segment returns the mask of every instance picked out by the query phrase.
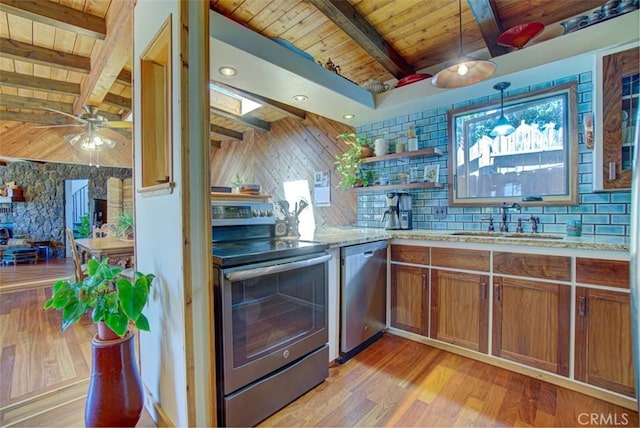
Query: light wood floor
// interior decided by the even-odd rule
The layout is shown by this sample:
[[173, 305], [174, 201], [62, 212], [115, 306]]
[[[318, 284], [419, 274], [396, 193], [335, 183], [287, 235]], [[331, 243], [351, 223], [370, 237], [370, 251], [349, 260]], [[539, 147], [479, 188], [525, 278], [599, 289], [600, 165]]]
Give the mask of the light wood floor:
[[387, 426], [410, 427], [532, 426], [555, 427], [597, 426], [601, 424], [590, 424], [589, 414], [595, 413], [607, 417], [601, 425], [612, 425], [616, 416], [617, 426], [638, 427], [638, 413], [528, 377], [388, 334], [344, 365], [338, 365], [330, 370], [330, 376], [327, 381], [263, 422], [259, 426], [324, 427], [340, 427], [353, 426], [374, 427]]
[[[637, 413], [566, 389], [387, 334], [346, 364], [331, 367], [329, 379], [263, 422], [259, 426], [320, 426], [324, 427], [351, 426], [403, 426], [408, 427], [469, 426], [586, 426], [609, 425], [639, 427]], [[41, 306], [50, 293], [48, 285], [31, 288], [34, 282], [47, 281], [47, 275], [61, 273], [44, 263], [39, 277], [30, 267], [38, 265], [18, 265], [10, 283], [4, 273], [13, 270], [12, 266], [0, 267], [0, 351], [0, 426], [34, 426], [67, 427], [83, 426], [84, 407], [91, 362], [90, 338], [95, 334], [95, 326], [89, 321], [75, 325], [60, 335], [60, 314], [56, 311], [43, 311]], [[154, 422], [145, 410], [138, 427], [155, 427]], [[594, 413], [601, 423], [589, 423]], [[9, 286], [7, 293], [1, 291], [4, 286]], [[25, 268], [25, 275], [19, 272], [21, 267]]]
[[[51, 294], [51, 287], [57, 280], [73, 276], [73, 264], [71, 260], [57, 259], [44, 263], [0, 266], [0, 426], [84, 426], [84, 407], [88, 388], [91, 365], [91, 341], [96, 332], [96, 326], [87, 318], [60, 334], [61, 316], [59, 311], [46, 311], [42, 309], [44, 302]], [[155, 426], [148, 413], [144, 412], [138, 426]]]

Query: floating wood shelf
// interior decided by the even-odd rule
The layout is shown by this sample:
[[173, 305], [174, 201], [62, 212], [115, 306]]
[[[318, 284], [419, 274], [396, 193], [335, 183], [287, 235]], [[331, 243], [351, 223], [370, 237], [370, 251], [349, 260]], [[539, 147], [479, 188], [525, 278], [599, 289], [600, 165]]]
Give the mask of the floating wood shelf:
[[355, 187], [348, 189], [353, 192], [378, 191], [384, 191], [405, 189], [432, 188], [436, 189], [440, 189], [444, 187], [445, 183], [424, 182], [420, 183], [396, 184], [381, 186], [377, 186]]
[[442, 150], [434, 147], [412, 151], [405, 151], [405, 152], [389, 154], [380, 156], [369, 157], [361, 159], [361, 164], [370, 163], [383, 161], [397, 159], [411, 158], [419, 156], [432, 157], [437, 157], [443, 154]]

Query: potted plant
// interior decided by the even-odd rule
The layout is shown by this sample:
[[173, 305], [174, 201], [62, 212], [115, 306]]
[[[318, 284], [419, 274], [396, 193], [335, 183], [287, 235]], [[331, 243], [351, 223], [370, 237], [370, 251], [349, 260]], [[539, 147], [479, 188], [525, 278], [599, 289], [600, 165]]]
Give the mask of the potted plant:
[[62, 332], [90, 312], [92, 321], [98, 325], [98, 333], [92, 341], [92, 371], [85, 409], [85, 426], [135, 426], [140, 416], [143, 404], [143, 389], [136, 363], [133, 335], [129, 328], [131, 324], [141, 330], [149, 331], [149, 323], [142, 311], [148, 300], [154, 275], [135, 272], [132, 279], [124, 274], [120, 267], [110, 266], [106, 258], [100, 262], [92, 258], [88, 263], [88, 276], [79, 282], [69, 279], [59, 281], [54, 284], [51, 297], [44, 303], [44, 308], [62, 310]]
[[342, 178], [338, 186], [344, 189], [352, 187], [368, 186], [373, 180], [373, 173], [369, 170], [363, 170], [361, 164], [361, 159], [367, 156], [363, 156], [363, 150], [366, 148], [370, 150], [372, 149], [366, 145], [368, 142], [368, 137], [358, 137], [352, 133], [343, 133], [338, 136], [349, 146], [349, 150], [341, 154], [335, 156], [336, 160], [335, 162], [337, 171], [341, 174]]
[[135, 223], [133, 212], [129, 210], [122, 210], [118, 216], [117, 223], [117, 235], [129, 239], [133, 239]]

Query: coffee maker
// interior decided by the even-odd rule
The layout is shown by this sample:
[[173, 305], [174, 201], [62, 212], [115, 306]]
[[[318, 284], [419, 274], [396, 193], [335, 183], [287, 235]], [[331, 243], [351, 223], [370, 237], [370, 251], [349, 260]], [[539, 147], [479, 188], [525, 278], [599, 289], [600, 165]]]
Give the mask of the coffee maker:
[[382, 218], [381, 223], [387, 230], [396, 230], [401, 228], [398, 213], [398, 194], [394, 192], [390, 192], [386, 194], [387, 200], [387, 209], [384, 213]]
[[412, 199], [408, 192], [398, 192], [398, 212], [399, 217], [400, 229], [407, 230], [412, 229]]

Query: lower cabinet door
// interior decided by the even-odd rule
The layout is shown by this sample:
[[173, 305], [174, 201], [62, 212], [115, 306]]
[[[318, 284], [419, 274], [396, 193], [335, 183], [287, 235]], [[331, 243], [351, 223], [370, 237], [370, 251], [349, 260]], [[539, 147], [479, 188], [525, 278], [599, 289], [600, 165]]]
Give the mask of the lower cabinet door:
[[488, 352], [488, 276], [476, 274], [455, 272], [431, 269], [431, 307], [430, 334], [432, 338], [484, 353]]
[[495, 276], [494, 280], [493, 299], [493, 326], [492, 351], [493, 355], [557, 374], [568, 376], [569, 372], [570, 315], [570, 287], [566, 285]]
[[426, 336], [427, 335], [428, 287], [428, 269], [410, 266], [399, 265], [391, 264], [391, 316], [390, 322], [391, 326], [404, 330]]
[[575, 361], [575, 379], [629, 396], [634, 396], [634, 379], [631, 336], [630, 301], [629, 293], [602, 290], [580, 287], [576, 288], [576, 338]]

